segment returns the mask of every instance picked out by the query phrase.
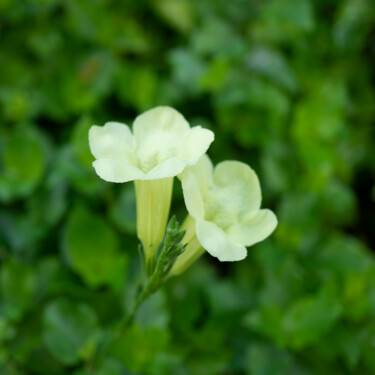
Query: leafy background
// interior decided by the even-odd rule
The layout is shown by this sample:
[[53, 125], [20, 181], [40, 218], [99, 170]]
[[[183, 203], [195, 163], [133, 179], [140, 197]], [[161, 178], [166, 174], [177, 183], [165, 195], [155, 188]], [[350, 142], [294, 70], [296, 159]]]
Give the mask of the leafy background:
[[[215, 162], [234, 158], [250, 164], [260, 176], [264, 205], [276, 211], [280, 224], [271, 238], [251, 248], [245, 261], [227, 264], [205, 256], [181, 277], [172, 279], [140, 309], [135, 324], [119, 338], [113, 351], [94, 373], [100, 375], [146, 374], [207, 375], [221, 374], [276, 375], [375, 374], [375, 264], [372, 249], [375, 245], [375, 100], [374, 96], [375, 10], [372, 0], [138, 0], [0, 0], [0, 292], [0, 374], [13, 375], [23, 374], [86, 375], [91, 372], [93, 354], [104, 332], [117, 321], [129, 307], [138, 270], [133, 186], [104, 183], [93, 172], [86, 136], [90, 125], [116, 120], [130, 124], [137, 114], [155, 105], [168, 104], [180, 110], [193, 125], [200, 124], [213, 130], [217, 137], [209, 152]], [[185, 214], [180, 187], [175, 183], [173, 210], [181, 221]]]

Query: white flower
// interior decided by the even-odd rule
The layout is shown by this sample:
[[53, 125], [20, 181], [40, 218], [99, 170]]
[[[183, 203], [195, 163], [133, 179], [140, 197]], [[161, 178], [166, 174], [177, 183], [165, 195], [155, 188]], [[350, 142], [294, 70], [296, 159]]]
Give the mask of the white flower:
[[157, 107], [143, 113], [136, 118], [133, 124], [133, 135], [127, 125], [116, 122], [108, 122], [103, 127], [97, 126], [91, 126], [89, 133], [89, 142], [91, 150], [96, 159], [93, 164], [96, 172], [102, 179], [112, 182], [125, 182], [135, 180], [152, 180], [176, 176], [187, 166], [194, 165], [203, 153], [204, 154], [215, 137], [212, 132], [199, 126], [191, 128], [183, 116], [173, 108], [167, 107]]
[[138, 236], [142, 242], [146, 253], [146, 262], [152, 263], [156, 255], [157, 249], [164, 236], [164, 232], [168, 217], [172, 190], [173, 177], [181, 173], [185, 167], [194, 165], [206, 151], [215, 137], [212, 132], [199, 126], [191, 128], [183, 116], [173, 108], [167, 107], [157, 107], [143, 113], [136, 118], [133, 124], [133, 134], [127, 125], [116, 122], [108, 122], [103, 127], [97, 126], [91, 126], [89, 133], [89, 142], [92, 153], [96, 159], [93, 164], [96, 172], [102, 179], [111, 182], [121, 183], [135, 180], [137, 207], [137, 226]]
[[277, 225], [277, 219], [273, 212], [267, 209], [260, 209], [261, 203], [261, 191], [257, 175], [248, 165], [238, 161], [225, 161], [220, 163], [214, 168], [208, 156], [204, 155], [195, 166], [186, 169], [182, 175], [182, 184], [185, 203], [190, 216], [183, 225], [183, 229], [187, 230], [184, 241], [188, 243], [187, 249], [177, 260], [172, 270], [173, 274], [180, 273], [203, 253], [201, 247], [221, 261], [236, 261], [244, 259], [247, 254], [247, 247], [263, 240], [273, 232]]

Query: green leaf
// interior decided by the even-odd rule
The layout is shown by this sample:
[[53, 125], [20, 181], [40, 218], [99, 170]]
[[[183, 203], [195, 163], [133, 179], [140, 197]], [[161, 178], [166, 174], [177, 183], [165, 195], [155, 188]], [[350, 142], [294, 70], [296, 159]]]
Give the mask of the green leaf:
[[284, 40], [291, 44], [297, 41], [299, 37], [305, 33], [310, 32], [315, 28], [315, 21], [313, 3], [311, 0], [286, 0], [282, 1], [274, 0], [270, 0], [260, 7], [260, 14], [259, 21], [255, 26], [255, 33], [261, 37], [274, 41]]
[[357, 202], [355, 193], [350, 187], [339, 181], [334, 180], [327, 183], [322, 192], [321, 201], [322, 209], [322, 213], [324, 213], [330, 223], [334, 223], [338, 225], [349, 224], [355, 222], [356, 216], [356, 204]]
[[71, 365], [76, 364], [81, 360], [89, 357], [93, 352], [97, 343], [98, 337], [98, 322], [95, 312], [90, 306], [60, 298], [48, 304], [43, 313], [43, 324], [44, 322], [43, 335], [44, 343], [53, 356], [64, 364]]
[[371, 288], [368, 275], [367, 273], [357, 272], [352, 273], [348, 272], [345, 277], [343, 288], [343, 298], [344, 314], [347, 320], [357, 322], [359, 323], [365, 319], [371, 311], [371, 303], [370, 294]]
[[222, 88], [228, 76], [229, 71], [230, 67], [230, 63], [224, 59], [215, 59], [211, 64], [206, 74], [202, 78], [200, 83], [202, 87], [206, 90], [210, 91], [215, 92]]
[[19, 255], [26, 251], [28, 255], [34, 254], [38, 247], [37, 244], [46, 228], [42, 226], [38, 226], [32, 221], [29, 215], [18, 213], [13, 210], [11, 211], [0, 211], [0, 234], [6, 241], [10, 249]]
[[45, 156], [43, 141], [39, 133], [33, 127], [27, 126], [13, 131], [6, 136], [4, 148], [1, 153], [2, 170], [0, 174], [0, 200], [9, 201], [15, 198], [29, 195], [34, 189], [42, 177], [46, 166], [46, 154]]
[[259, 343], [251, 344], [246, 357], [246, 362], [247, 374], [252, 375], [288, 375], [292, 373], [291, 369], [293, 362], [291, 355], [287, 352], [283, 350], [274, 347]]
[[11, 259], [3, 264], [1, 268], [0, 279], [2, 309], [6, 317], [12, 320], [18, 321], [23, 317], [25, 313], [35, 307], [36, 290], [37, 278], [32, 266], [26, 263], [22, 263], [14, 259]]
[[137, 325], [131, 325], [126, 331], [117, 341], [114, 346], [113, 351], [114, 356], [124, 364], [126, 368], [133, 372], [140, 373], [150, 372], [149, 368], [151, 368], [155, 362], [158, 356], [166, 350], [169, 339], [168, 332], [164, 329], [152, 328], [142, 329]]
[[83, 207], [76, 207], [72, 212], [67, 223], [66, 238], [65, 242], [67, 255], [72, 266], [83, 278], [87, 282], [89, 286], [96, 287], [102, 285], [109, 285], [116, 290], [121, 289], [126, 273], [127, 257], [124, 253], [120, 253], [118, 249], [118, 240], [115, 233], [102, 218], [91, 213]]
[[72, 141], [73, 149], [78, 159], [83, 165], [91, 167], [92, 162], [94, 161], [94, 157], [92, 155], [90, 151], [88, 138], [88, 134], [90, 127], [94, 124], [90, 117], [85, 116], [81, 117], [74, 127], [72, 135]]
[[304, 163], [306, 168], [311, 170], [311, 176], [309, 181], [307, 181], [310, 189], [315, 187], [320, 191], [327, 182], [328, 178], [334, 175], [335, 170], [340, 165], [340, 161], [337, 150], [341, 140], [347, 138], [348, 125], [346, 124], [345, 113], [348, 102], [348, 92], [346, 84], [343, 80], [335, 79], [329, 79], [315, 76], [310, 93], [295, 106], [294, 117], [292, 123], [292, 135], [303, 163]]
[[48, 256], [50, 257], [45, 257], [40, 260], [38, 264], [36, 269], [37, 277], [37, 283], [38, 297], [42, 299], [48, 296], [53, 293], [57, 283], [59, 279], [59, 274], [61, 271], [61, 265], [57, 257]]
[[219, 281], [214, 284], [207, 286], [208, 296], [208, 302], [213, 312], [222, 313], [229, 313], [235, 311], [240, 311], [247, 307], [248, 307], [249, 301], [245, 301], [241, 292], [241, 288], [228, 281]]
[[76, 156], [72, 147], [67, 146], [59, 150], [54, 167], [51, 178], [52, 181], [56, 180], [63, 184], [67, 182], [71, 183], [75, 189], [84, 194], [91, 196], [103, 193], [103, 191], [108, 185], [96, 175], [93, 168], [88, 168], [80, 163]]
[[[123, 367], [120, 362], [114, 359], [110, 358], [109, 358], [104, 361], [103, 361], [99, 367], [99, 368], [95, 369], [95, 375], [124, 375], [123, 368]], [[74, 375], [93, 375], [93, 374], [92, 370], [80, 370], [76, 372], [75, 371]]]
[[[248, 71], [244, 70], [240, 70], [236, 75], [232, 74], [233, 77], [225, 87], [225, 90], [221, 90], [215, 98], [215, 107], [218, 113], [216, 114], [219, 125], [225, 128], [236, 140], [239, 144], [248, 149], [253, 148], [269, 147], [270, 143], [270, 134], [281, 134], [282, 130], [286, 123], [290, 108], [290, 100], [286, 92], [280, 87], [260, 77], [253, 76], [249, 77]], [[236, 124], [236, 130], [233, 132], [233, 124]], [[225, 144], [227, 144], [227, 138], [225, 138]], [[220, 152], [223, 152], [223, 146]]]
[[128, 105], [129, 103], [135, 107], [139, 111], [143, 111], [153, 106], [159, 94], [158, 89], [158, 78], [154, 71], [149, 66], [139, 66], [125, 65], [119, 72], [117, 79], [116, 85], [119, 98], [124, 105]]
[[27, 201], [27, 207], [30, 214], [28, 220], [33, 223], [37, 223], [43, 231], [48, 231], [60, 220], [67, 208], [68, 204], [68, 200], [67, 187], [65, 183], [54, 178], [51, 174], [41, 187], [37, 189], [31, 197]]
[[166, 329], [168, 325], [169, 319], [169, 315], [166, 309], [166, 300], [164, 295], [163, 290], [159, 290], [148, 298], [139, 308], [136, 317], [135, 321], [143, 329], [147, 328], [154, 327], [162, 329]]
[[214, 56], [210, 64], [214, 65], [218, 61], [214, 58], [222, 59], [220, 58], [229, 59], [240, 59], [247, 52], [248, 48], [245, 41], [240, 33], [227, 22], [217, 17], [214, 17], [210, 14], [202, 24], [200, 28], [193, 33], [191, 39], [192, 46], [191, 48], [192, 52], [200, 56]]
[[[2, 87], [0, 90], [0, 102], [4, 109], [4, 116], [8, 121], [19, 122], [27, 121], [33, 118], [39, 111], [41, 104], [40, 95], [35, 95], [35, 91], [29, 90], [25, 88], [20, 88], [16, 87], [16, 84], [13, 80], [13, 87]], [[17, 74], [27, 75], [29, 73], [24, 65], [21, 69], [18, 70]], [[8, 66], [9, 72], [12, 68]], [[8, 78], [13, 75], [9, 74]], [[17, 76], [13, 79], [17, 80]]]
[[65, 373], [64, 365], [55, 358], [43, 345], [41, 323], [41, 312], [30, 317], [22, 323], [22, 328], [13, 339], [11, 343], [12, 347], [12, 356], [18, 364], [21, 364], [25, 371], [29, 374], [48, 375], [52, 374], [57, 375], [64, 375]]
[[248, 327], [268, 337], [278, 344], [283, 344], [284, 336], [283, 338], [282, 323], [282, 310], [277, 306], [272, 305], [268, 306], [263, 306], [259, 309], [251, 312], [246, 316], [244, 320], [244, 324]]
[[110, 212], [110, 216], [111, 218], [117, 226], [119, 228], [129, 234], [134, 235], [136, 234], [136, 200], [134, 188], [134, 184], [124, 184], [119, 194], [114, 203], [111, 207]]
[[246, 61], [248, 68], [270, 79], [274, 82], [280, 85], [291, 92], [295, 92], [299, 86], [295, 75], [284, 56], [279, 52], [263, 46], [259, 46], [252, 49], [249, 54]]
[[293, 303], [286, 312], [283, 319], [283, 326], [286, 340], [291, 347], [297, 349], [303, 348], [315, 342], [321, 338], [323, 334], [327, 332], [339, 318], [342, 312], [342, 308], [334, 290], [328, 286], [317, 294], [312, 296], [302, 298]]
[[193, 8], [191, 4], [188, 0], [158, 0], [156, 1], [152, 1], [152, 4], [157, 14], [158, 14], [171, 26], [177, 30], [183, 32], [187, 32], [193, 27], [194, 23], [194, 12]]
[[341, 234], [336, 234], [327, 239], [317, 257], [318, 262], [317, 266], [321, 271], [325, 270], [328, 272], [337, 272], [343, 274], [354, 272], [364, 273], [369, 270], [372, 265], [373, 267], [373, 261], [365, 245], [355, 238]]
[[350, 51], [356, 51], [363, 47], [363, 46], [366, 41], [366, 37], [371, 28], [371, 22], [374, 16], [374, 8], [370, 2], [366, 0], [347, 0], [340, 3], [337, 20], [333, 26], [333, 40], [336, 46], [339, 50]]
[[176, 85], [190, 94], [198, 94], [201, 90], [200, 83], [207, 73], [207, 65], [202, 59], [191, 52], [189, 49], [178, 48], [171, 51], [168, 57], [170, 63], [172, 67], [172, 76]]

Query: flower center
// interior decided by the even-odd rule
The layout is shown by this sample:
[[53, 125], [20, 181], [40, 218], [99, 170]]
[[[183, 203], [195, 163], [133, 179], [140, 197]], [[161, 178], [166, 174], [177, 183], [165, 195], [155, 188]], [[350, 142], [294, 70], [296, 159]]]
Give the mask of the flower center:
[[167, 131], [162, 130], [156, 131], [150, 136], [142, 140], [142, 143], [138, 146], [136, 154], [137, 154], [137, 165], [144, 173], [148, 173], [150, 171], [155, 167], [163, 162], [169, 158], [173, 157], [177, 154], [177, 149], [176, 140], [173, 134], [169, 134]]
[[229, 227], [235, 222], [237, 221], [237, 214], [233, 208], [233, 198], [229, 189], [216, 187], [214, 186], [207, 193], [204, 204], [205, 206], [205, 214], [204, 219], [213, 222], [225, 231]]

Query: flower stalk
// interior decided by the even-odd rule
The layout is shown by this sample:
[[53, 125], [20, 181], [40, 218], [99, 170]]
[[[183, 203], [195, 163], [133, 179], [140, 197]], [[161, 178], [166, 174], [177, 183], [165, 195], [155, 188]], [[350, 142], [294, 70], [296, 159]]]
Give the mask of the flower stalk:
[[184, 253], [186, 245], [181, 242], [186, 232], [179, 225], [174, 215], [168, 223], [165, 233], [164, 241], [153, 272], [150, 276], [146, 276], [146, 280], [141, 285], [131, 307], [128, 312], [114, 328], [111, 332], [111, 334], [104, 337], [103, 342], [99, 346], [91, 362], [91, 367], [98, 366], [110, 351], [115, 342], [132, 323], [139, 308], [142, 304], [147, 299], [160, 288], [167, 279], [171, 269], [175, 263], [176, 259]]

